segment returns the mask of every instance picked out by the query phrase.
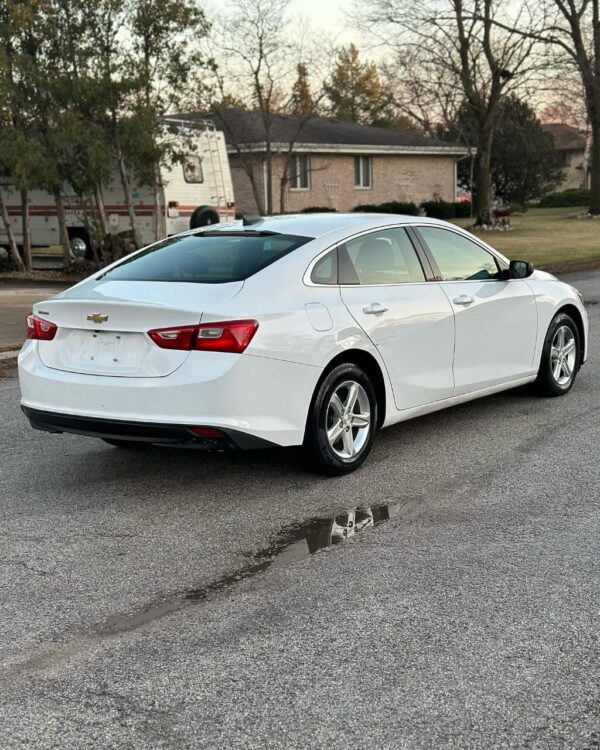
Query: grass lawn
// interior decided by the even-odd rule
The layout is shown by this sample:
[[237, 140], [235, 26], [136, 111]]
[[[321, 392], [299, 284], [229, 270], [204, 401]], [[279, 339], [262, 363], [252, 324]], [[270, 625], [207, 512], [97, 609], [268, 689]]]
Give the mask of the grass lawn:
[[[576, 266], [596, 262], [600, 263], [600, 219], [575, 218], [585, 212], [585, 208], [531, 208], [524, 214], [511, 216], [512, 232], [480, 231], [475, 232], [479, 237], [511, 259], [519, 259], [528, 260], [538, 267], [549, 267]], [[467, 228], [472, 225], [472, 219], [457, 219], [454, 223]]]

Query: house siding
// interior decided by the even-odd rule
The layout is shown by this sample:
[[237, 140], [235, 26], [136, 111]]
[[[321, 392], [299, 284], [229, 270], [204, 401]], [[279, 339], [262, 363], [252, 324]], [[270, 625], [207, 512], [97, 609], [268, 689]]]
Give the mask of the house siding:
[[563, 169], [564, 173], [564, 178], [561, 183], [557, 186], [556, 190], [589, 188], [589, 180], [587, 180], [583, 168], [585, 157], [585, 149], [567, 151], [567, 150], [561, 151], [564, 161]]
[[[326, 154], [310, 153], [310, 188], [306, 190], [297, 190], [285, 187], [283, 212], [297, 212], [309, 207], [328, 207], [341, 212], [350, 211], [357, 205], [390, 201], [412, 202], [416, 203], [437, 198], [447, 201], [453, 201], [455, 197], [455, 156], [379, 154], [372, 155], [372, 188], [356, 188], [354, 184], [354, 155]], [[255, 212], [257, 208], [247, 175], [237, 164], [237, 157], [232, 156], [231, 161], [236, 207], [238, 213]], [[273, 209], [275, 213], [281, 212], [280, 183], [285, 161], [283, 156], [275, 156], [273, 160]]]

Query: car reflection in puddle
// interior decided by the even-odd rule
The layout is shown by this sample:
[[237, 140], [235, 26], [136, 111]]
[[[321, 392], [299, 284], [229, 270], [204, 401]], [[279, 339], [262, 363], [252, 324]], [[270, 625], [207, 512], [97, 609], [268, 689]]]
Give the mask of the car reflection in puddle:
[[279, 533], [270, 546], [252, 554], [250, 558], [256, 562], [242, 568], [235, 573], [205, 586], [187, 592], [186, 599], [196, 601], [204, 599], [210, 594], [271, 568], [285, 566], [301, 560], [322, 549], [338, 544], [390, 518], [389, 508], [386, 504], [373, 506], [360, 506], [328, 518], [314, 518], [297, 525], [286, 528]]
[[107, 621], [104, 628], [105, 632], [115, 633], [128, 631], [182, 609], [187, 606], [198, 603], [217, 593], [270, 569], [288, 566], [330, 546], [337, 545], [386, 520], [400, 512], [403, 507], [399, 504], [388, 505], [358, 506], [329, 518], [314, 518], [300, 524], [285, 528], [276, 536], [270, 546], [249, 555], [251, 562], [234, 572], [202, 586], [177, 593], [170, 599], [144, 609], [134, 614], [123, 617], [114, 617]]
[[288, 563], [300, 559], [327, 547], [341, 543], [365, 530], [389, 518], [388, 506], [383, 505], [374, 506], [358, 507], [340, 514], [328, 519], [312, 519], [300, 525], [284, 531], [272, 546], [258, 553], [254, 557], [268, 557], [273, 558], [273, 564], [280, 561]]

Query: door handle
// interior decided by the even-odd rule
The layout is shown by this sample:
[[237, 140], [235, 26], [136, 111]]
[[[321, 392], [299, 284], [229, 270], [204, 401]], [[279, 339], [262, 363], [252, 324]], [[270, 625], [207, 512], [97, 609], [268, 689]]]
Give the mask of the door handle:
[[374, 302], [369, 305], [364, 307], [362, 311], [366, 314], [381, 314], [387, 311], [388, 307], [378, 302]]
[[463, 294], [453, 299], [454, 304], [458, 305], [462, 305], [466, 306], [471, 304], [475, 301], [473, 297]]

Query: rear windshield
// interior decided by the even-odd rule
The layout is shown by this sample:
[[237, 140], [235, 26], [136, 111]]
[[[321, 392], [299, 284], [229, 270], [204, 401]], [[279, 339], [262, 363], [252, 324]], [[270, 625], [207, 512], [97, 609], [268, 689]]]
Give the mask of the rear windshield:
[[309, 241], [312, 238], [272, 233], [214, 232], [209, 233], [170, 238], [127, 259], [100, 277], [121, 280], [214, 283], [223, 283], [244, 280]]

